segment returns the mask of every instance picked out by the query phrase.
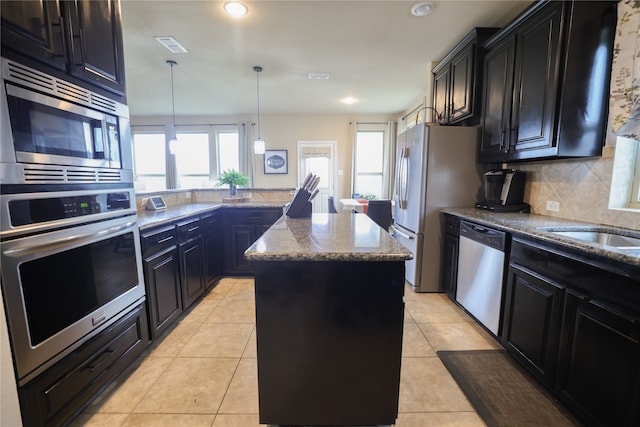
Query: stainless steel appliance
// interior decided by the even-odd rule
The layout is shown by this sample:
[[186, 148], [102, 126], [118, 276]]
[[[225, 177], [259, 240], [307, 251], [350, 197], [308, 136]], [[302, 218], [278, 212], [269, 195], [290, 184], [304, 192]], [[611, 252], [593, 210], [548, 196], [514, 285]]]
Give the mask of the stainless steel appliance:
[[505, 212], [529, 212], [530, 206], [523, 202], [526, 178], [525, 173], [514, 169], [496, 169], [485, 172], [483, 185], [484, 191], [484, 197], [482, 201], [476, 204], [476, 208]]
[[18, 184], [46, 184], [129, 183], [133, 182], [130, 136], [129, 114], [127, 106], [83, 88], [15, 62], [2, 58], [2, 80], [0, 102], [1, 133], [0, 156], [0, 179], [3, 185]]
[[136, 223], [135, 196], [133, 190], [103, 190], [1, 194], [0, 199], [2, 227], [0, 249], [2, 290], [18, 385], [23, 385], [122, 316], [133, 306], [144, 300], [145, 294], [140, 254], [139, 232]]
[[394, 195], [394, 224], [390, 232], [396, 239], [413, 253], [414, 258], [406, 263], [406, 280], [416, 292], [441, 292], [439, 276], [441, 239], [440, 210], [445, 207], [465, 207], [474, 206], [481, 188], [481, 174], [476, 167], [476, 154], [479, 131], [477, 127], [453, 127], [419, 123], [398, 135], [396, 155], [396, 173]]
[[505, 257], [506, 233], [467, 222], [461, 220], [458, 266], [458, 274], [456, 296], [456, 301], [460, 304], [492, 333], [498, 337], [500, 326], [500, 316], [502, 300]]
[[[0, 104], [0, 271], [3, 306], [0, 312], [2, 339], [8, 334], [17, 386], [23, 386], [125, 315], [145, 298], [133, 179], [128, 107], [91, 91], [21, 64], [1, 58], [2, 77]], [[3, 374], [8, 371], [6, 363], [2, 363]]]

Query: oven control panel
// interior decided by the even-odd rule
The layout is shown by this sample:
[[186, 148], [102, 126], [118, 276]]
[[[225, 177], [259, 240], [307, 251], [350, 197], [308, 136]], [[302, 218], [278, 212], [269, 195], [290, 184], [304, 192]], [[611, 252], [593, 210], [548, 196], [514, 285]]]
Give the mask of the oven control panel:
[[129, 192], [109, 192], [107, 193], [78, 195], [14, 200], [9, 201], [9, 211], [11, 224], [15, 227], [77, 217], [88, 216], [108, 212], [132, 208]]

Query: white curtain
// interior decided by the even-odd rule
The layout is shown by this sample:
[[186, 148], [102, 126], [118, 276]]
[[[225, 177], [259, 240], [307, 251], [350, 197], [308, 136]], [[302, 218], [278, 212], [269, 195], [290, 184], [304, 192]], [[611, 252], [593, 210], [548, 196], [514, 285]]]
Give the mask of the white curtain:
[[249, 177], [249, 187], [253, 189], [255, 180], [255, 156], [253, 148], [254, 135], [253, 126], [255, 124], [248, 122], [238, 124], [240, 153], [240, 172]]
[[395, 160], [397, 128], [397, 124], [390, 120], [387, 124], [387, 128], [385, 132], [384, 150], [384, 155], [383, 160], [384, 164], [383, 181], [383, 196], [392, 200], [392, 193], [394, 189], [395, 165]]

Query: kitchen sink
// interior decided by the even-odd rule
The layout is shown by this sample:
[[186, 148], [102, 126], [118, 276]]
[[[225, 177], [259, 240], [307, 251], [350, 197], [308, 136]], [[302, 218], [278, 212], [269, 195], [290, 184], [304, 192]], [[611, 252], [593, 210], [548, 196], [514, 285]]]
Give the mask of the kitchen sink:
[[616, 230], [563, 230], [547, 229], [545, 230], [557, 235], [587, 242], [601, 244], [604, 246], [627, 250], [640, 250], [640, 238], [625, 235], [621, 233], [616, 233]]

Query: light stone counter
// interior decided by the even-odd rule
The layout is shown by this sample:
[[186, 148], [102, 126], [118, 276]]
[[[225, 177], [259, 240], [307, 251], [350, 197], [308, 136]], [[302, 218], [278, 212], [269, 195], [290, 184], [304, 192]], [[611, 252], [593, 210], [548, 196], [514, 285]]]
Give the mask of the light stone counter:
[[138, 211], [138, 225], [141, 230], [159, 225], [186, 217], [203, 213], [221, 208], [244, 208], [248, 209], [255, 208], [281, 208], [287, 203], [281, 201], [277, 202], [263, 201], [258, 202], [232, 203], [210, 202], [174, 205], [169, 205], [165, 210], [146, 210]]
[[347, 213], [331, 214], [313, 214], [311, 219], [295, 219], [283, 216], [245, 252], [245, 257], [250, 261], [404, 261], [412, 258], [412, 254], [375, 223], [367, 215]]
[[626, 264], [640, 267], [640, 250], [623, 251], [595, 242], [588, 242], [568, 237], [561, 236], [553, 233], [549, 230], [564, 231], [581, 230], [614, 231], [618, 234], [626, 235], [631, 237], [640, 238], [640, 233], [636, 230], [625, 229], [541, 215], [522, 213], [498, 213], [472, 208], [444, 208], [442, 212], [454, 215], [460, 218], [508, 232], [520, 234], [553, 243], [575, 250], [579, 250]]

